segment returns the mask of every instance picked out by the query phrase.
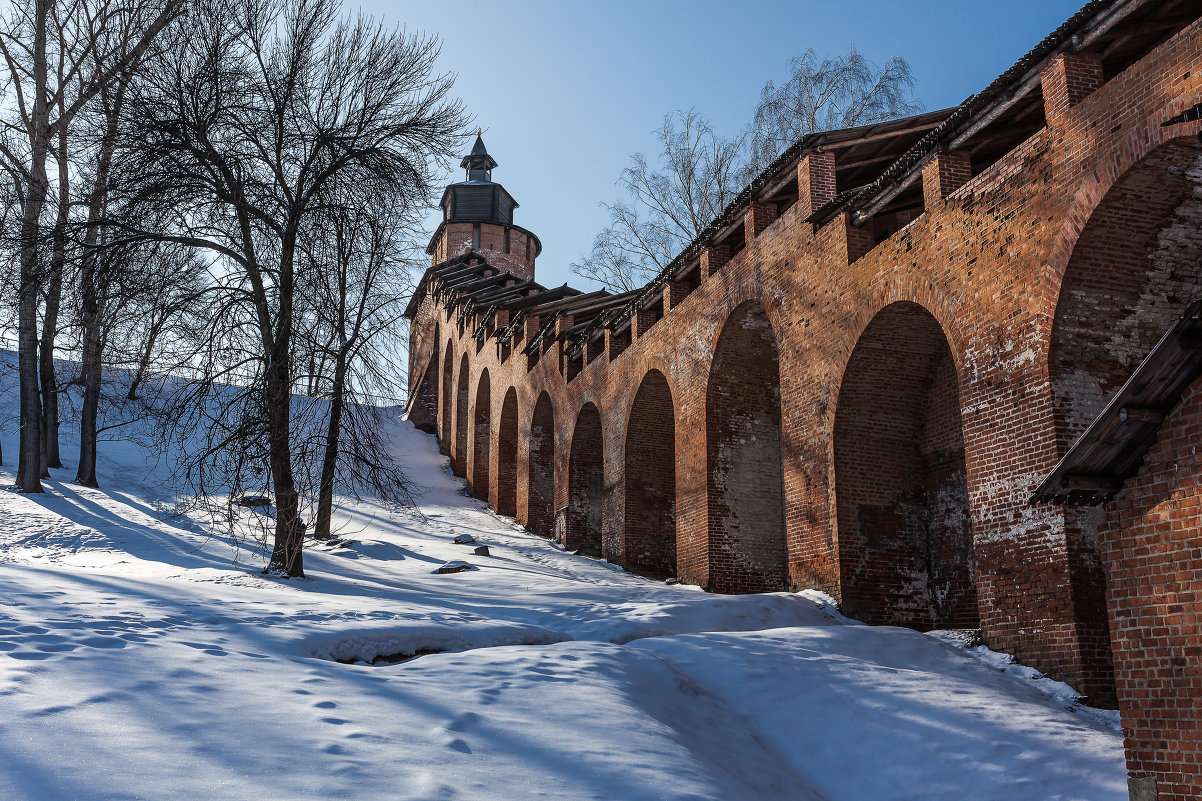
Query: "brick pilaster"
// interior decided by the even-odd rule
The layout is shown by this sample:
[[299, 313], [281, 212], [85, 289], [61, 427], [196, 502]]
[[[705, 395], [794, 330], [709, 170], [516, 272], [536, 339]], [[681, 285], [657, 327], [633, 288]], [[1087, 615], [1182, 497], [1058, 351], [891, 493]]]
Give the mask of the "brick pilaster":
[[752, 201], [744, 215], [745, 236], [749, 239], [756, 237], [768, 227], [777, 217], [777, 210], [775, 205]]
[[672, 281], [670, 280], [665, 282], [663, 289], [663, 301], [665, 313], [669, 312], [682, 302], [689, 293], [688, 285], [684, 282], [680, 281]]
[[1092, 54], [1062, 54], [1051, 60], [1041, 73], [1041, 85], [1044, 99], [1045, 115], [1048, 125], [1054, 125], [1061, 121], [1070, 109], [1102, 85], [1104, 79], [1100, 57]]
[[812, 213], [835, 197], [836, 193], [835, 159], [832, 153], [808, 153], [799, 161], [798, 168], [799, 209], [802, 219], [809, 217]]
[[636, 311], [632, 326], [635, 337], [641, 337], [662, 317], [653, 306], [652, 308], [641, 308]]
[[971, 165], [968, 155], [959, 151], [948, 153], [939, 153], [923, 168], [922, 175], [924, 202], [926, 208], [932, 208], [965, 183], [971, 178]]
[[707, 278], [718, 272], [730, 260], [730, 253], [729, 246], [725, 245], [711, 245], [702, 252], [700, 259], [700, 267], [703, 278]]

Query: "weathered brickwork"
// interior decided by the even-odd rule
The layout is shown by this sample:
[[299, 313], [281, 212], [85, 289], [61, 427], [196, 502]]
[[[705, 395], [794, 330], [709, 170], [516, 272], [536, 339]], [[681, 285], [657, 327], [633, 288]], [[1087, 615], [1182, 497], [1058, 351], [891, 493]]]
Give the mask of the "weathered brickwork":
[[647, 374], [635, 396], [629, 417], [624, 452], [626, 467], [624, 479], [624, 530], [623, 549], [624, 563], [631, 570], [648, 576], [668, 578], [676, 576], [675, 473], [675, 429], [672, 399], [666, 377], [653, 369]]
[[865, 331], [848, 362], [833, 426], [842, 596], [845, 612], [868, 621], [922, 628], [976, 628], [978, 620], [973, 568], [968, 492], [958, 394], [952, 354], [937, 321], [917, 304], [900, 302], [883, 309]]
[[[1197, 122], [1162, 128], [1161, 122], [1202, 100], [1202, 27], [1196, 21], [1152, 42], [1115, 70], [1106, 39], [1089, 52], [1052, 55], [1030, 66], [1043, 99], [1020, 139], [988, 158], [996, 117], [928, 151], [896, 203], [842, 211], [839, 155], [804, 147], [759, 184], [647, 294], [617, 299], [590, 329], [587, 294], [528, 307], [465, 304], [459, 290], [419, 293], [412, 306], [411, 374], [416, 405], [438, 407], [434, 429], [473, 491], [532, 530], [652, 576], [670, 575], [723, 593], [817, 587], [866, 620], [924, 628], [979, 626], [988, 644], [1077, 687], [1100, 704], [1119, 702], [1134, 773], [1156, 784], [1161, 800], [1199, 797], [1198, 664], [1202, 655], [1194, 574], [1202, 575], [1194, 448], [1202, 429], [1202, 389], [1177, 411], [1143, 476], [1108, 516], [1026, 502], [1034, 488], [1197, 291], [1202, 253], [1202, 156]], [[447, 225], [432, 249], [436, 265], [477, 257], [523, 279], [522, 274]]]
[[1130, 775], [1158, 780], [1160, 801], [1194, 801], [1202, 796], [1202, 622], [1202, 459], [1196, 449], [1202, 438], [1202, 382], [1193, 385], [1169, 417], [1139, 473], [1107, 509], [1101, 541], [1109, 575], [1108, 599], [1115, 652], [1117, 688], [1123, 704], [1123, 722]]

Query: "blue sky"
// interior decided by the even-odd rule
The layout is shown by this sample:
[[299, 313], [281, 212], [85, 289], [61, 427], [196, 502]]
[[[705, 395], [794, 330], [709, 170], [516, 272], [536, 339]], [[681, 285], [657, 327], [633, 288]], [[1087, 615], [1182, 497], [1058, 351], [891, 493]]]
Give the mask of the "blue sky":
[[852, 45], [878, 64], [897, 54], [910, 62], [917, 80], [915, 95], [931, 110], [954, 105], [985, 86], [1079, 8], [1085, 0], [1010, 0], [1006, 2], [927, 0], [831, 2], [627, 0], [587, 3], [570, 0], [456, 0], [452, 2], [398, 0], [363, 4], [364, 12], [410, 29], [438, 34], [443, 42], [440, 68], [457, 74], [456, 92], [485, 133], [486, 144], [501, 166], [493, 174], [520, 202], [515, 222], [536, 232], [545, 247], [537, 265], [538, 279], [548, 287], [567, 282], [584, 288], [586, 282], [569, 272], [568, 264], [586, 251], [606, 218], [598, 203], [619, 196], [615, 183], [634, 152], [655, 153], [653, 133], [669, 110], [694, 108], [710, 117], [721, 134], [733, 134], [748, 123], [764, 81], [784, 79], [788, 59], [812, 47], [821, 55], [844, 53]]

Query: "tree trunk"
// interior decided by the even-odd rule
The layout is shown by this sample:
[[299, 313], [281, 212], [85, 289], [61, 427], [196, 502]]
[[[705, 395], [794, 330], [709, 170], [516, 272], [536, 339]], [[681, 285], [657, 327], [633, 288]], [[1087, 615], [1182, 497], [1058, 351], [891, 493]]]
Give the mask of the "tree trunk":
[[30, 493], [42, 492], [42, 421], [38, 375], [38, 299], [41, 282], [39, 262], [39, 220], [47, 192], [46, 160], [50, 136], [47, 101], [46, 31], [50, 0], [38, 0], [35, 7], [35, 31], [33, 47], [34, 77], [30, 150], [30, 176], [25, 192], [21, 223], [20, 283], [18, 305], [18, 354], [20, 398], [20, 439], [17, 484], [20, 491]]
[[320, 481], [314, 535], [316, 539], [330, 539], [331, 533], [332, 500], [339, 447], [339, 436], [345, 392], [346, 358], [344, 351], [340, 351], [335, 373], [331, 395], [331, 406]]
[[69, 177], [66, 159], [66, 126], [59, 130], [58, 154], [58, 211], [53, 232], [51, 263], [46, 290], [44, 318], [40, 348], [40, 375], [42, 391], [42, 416], [46, 468], [62, 468], [59, 441], [58, 389], [54, 361], [54, 353], [61, 300], [66, 249], [69, 206]]
[[291, 385], [290, 363], [292, 354], [290, 348], [293, 325], [293, 305], [295, 284], [294, 261], [296, 234], [294, 225], [290, 225], [283, 236], [277, 294], [279, 306], [271, 346], [267, 351], [269, 360], [266, 373], [266, 395], [270, 460], [277, 511], [275, 535], [269, 570], [279, 570], [292, 577], [303, 577], [303, 557], [304, 529], [299, 513], [299, 500], [291, 463], [290, 417]]
[[134, 378], [127, 392], [126, 400], [134, 400], [137, 396], [137, 392], [147, 373], [153, 356], [154, 348], [165, 319], [160, 322], [152, 322], [148, 331], [146, 341], [140, 355]]
[[86, 373], [83, 402], [81, 414], [79, 463], [77, 471], [76, 482], [84, 486], [95, 488], [99, 486], [96, 474], [97, 442], [97, 422], [102, 374], [100, 354], [99, 326], [93, 325], [86, 330], [83, 346], [83, 359], [89, 366]]
[[270, 459], [277, 514], [273, 548], [269, 570], [280, 571], [292, 577], [304, 577], [302, 553], [304, 533], [299, 514], [299, 499], [292, 470], [290, 444], [290, 390], [286, 360], [273, 358], [267, 372], [268, 431]]
[[[124, 87], [123, 81], [118, 86], [114, 102], [106, 107], [106, 125], [98, 159], [95, 179], [89, 199], [88, 222], [82, 257], [80, 281], [82, 337], [82, 377], [84, 393], [80, 422], [80, 450], [76, 482], [84, 486], [99, 487], [96, 472], [98, 426], [97, 421], [102, 382], [102, 356], [103, 346], [102, 325], [108, 290], [105, 277], [101, 275], [102, 264], [96, 246], [101, 237], [100, 227], [94, 224], [104, 214], [107, 192], [107, 184], [116, 138], [117, 123]], [[108, 97], [102, 93], [102, 100]]]

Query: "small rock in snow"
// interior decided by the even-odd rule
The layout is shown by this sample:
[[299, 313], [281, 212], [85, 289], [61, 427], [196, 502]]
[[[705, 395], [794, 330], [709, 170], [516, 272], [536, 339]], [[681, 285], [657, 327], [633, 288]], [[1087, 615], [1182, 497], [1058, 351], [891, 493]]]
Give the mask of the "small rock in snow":
[[455, 536], [453, 540], [454, 544], [468, 545], [472, 545], [476, 543], [476, 541], [472, 535], [464, 533]]
[[489, 549], [487, 545], [480, 545], [474, 549], [474, 554], [480, 556], [489, 556], [490, 554]]
[[271, 499], [265, 496], [244, 496], [238, 500], [238, 505], [242, 507], [267, 507], [271, 506]]
[[474, 569], [474, 566], [462, 561], [449, 561], [433, 571], [437, 574], [445, 574], [456, 573]]

